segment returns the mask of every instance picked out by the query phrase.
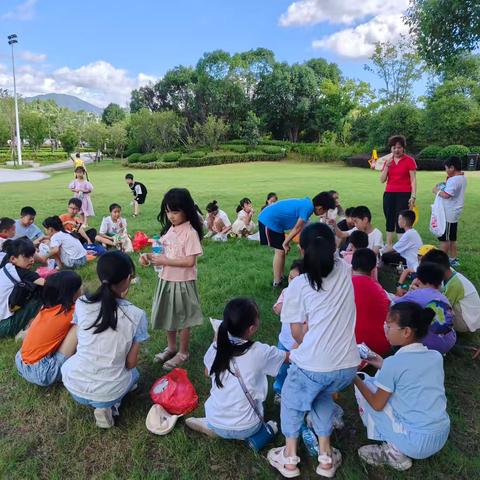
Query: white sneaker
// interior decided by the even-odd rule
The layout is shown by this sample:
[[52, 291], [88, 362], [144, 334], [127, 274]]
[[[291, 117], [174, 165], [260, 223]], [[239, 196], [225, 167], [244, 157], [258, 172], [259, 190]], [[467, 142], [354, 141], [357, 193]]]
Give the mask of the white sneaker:
[[217, 437], [216, 433], [208, 427], [206, 418], [189, 417], [185, 421], [186, 426], [193, 430], [204, 434], [210, 437]]
[[408, 457], [400, 452], [394, 447], [387, 443], [383, 443], [380, 445], [367, 445], [359, 448], [358, 453], [359, 457], [368, 464], [376, 466], [383, 465], [388, 465], [397, 470], [402, 471], [409, 469], [412, 465], [412, 460]]
[[[326, 453], [321, 453], [318, 457], [319, 464], [316, 469], [316, 473], [321, 476], [328, 478], [333, 478], [335, 475], [338, 468], [341, 464], [342, 460], [342, 456], [339, 450], [332, 447], [330, 455]], [[326, 465], [331, 464], [330, 468], [322, 468], [321, 464]]]
[[114, 422], [112, 412], [112, 408], [96, 408], [94, 411], [94, 416], [96, 421], [96, 425], [100, 428], [110, 428], [114, 426]]

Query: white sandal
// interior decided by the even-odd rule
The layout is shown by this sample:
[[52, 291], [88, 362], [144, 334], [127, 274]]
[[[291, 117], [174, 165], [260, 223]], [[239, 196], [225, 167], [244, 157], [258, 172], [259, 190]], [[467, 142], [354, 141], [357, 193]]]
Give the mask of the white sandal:
[[286, 468], [286, 465], [297, 465], [300, 461], [299, 456], [285, 457], [284, 453], [286, 447], [278, 447], [269, 450], [267, 454], [267, 458], [271, 466], [277, 469], [282, 476], [286, 478], [292, 478], [300, 476], [300, 471], [298, 467], [292, 470]]
[[[335, 475], [338, 468], [341, 464], [342, 460], [342, 456], [339, 450], [332, 447], [330, 455], [326, 453], [321, 453], [318, 457], [319, 464], [316, 470], [316, 473], [321, 476], [328, 478], [333, 478]], [[321, 467], [322, 463], [324, 465], [331, 465], [331, 467], [327, 469]]]
[[186, 354], [178, 352], [169, 360], [163, 364], [163, 368], [167, 370], [171, 370], [175, 368], [179, 367], [185, 363], [188, 359], [190, 354]]
[[154, 362], [162, 363], [174, 357], [177, 353], [176, 351], [171, 351], [167, 348], [165, 348], [163, 352], [157, 353], [154, 357]]

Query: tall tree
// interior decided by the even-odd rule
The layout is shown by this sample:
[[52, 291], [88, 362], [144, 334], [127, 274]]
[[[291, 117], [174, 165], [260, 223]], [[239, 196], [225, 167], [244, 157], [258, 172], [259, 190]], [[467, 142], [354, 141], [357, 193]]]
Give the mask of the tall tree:
[[364, 65], [364, 69], [373, 73], [383, 80], [385, 88], [379, 90], [386, 104], [394, 104], [400, 102], [407, 102], [412, 100], [413, 83], [421, 77], [423, 70], [423, 66], [418, 54], [414, 51], [410, 42], [404, 36], [398, 44], [393, 44], [389, 41], [383, 43], [379, 42], [376, 43], [374, 52], [370, 58], [374, 66]]
[[28, 139], [29, 144], [36, 154], [44, 142], [47, 137], [49, 132], [47, 123], [43, 116], [36, 112], [23, 111], [21, 116], [22, 132], [23, 139]]
[[60, 140], [63, 148], [66, 153], [70, 154], [75, 151], [78, 145], [80, 140], [80, 136], [79, 132], [72, 127], [68, 127], [60, 136]]
[[417, 48], [421, 56], [429, 66], [440, 71], [460, 54], [472, 51], [478, 48], [480, 40], [480, 5], [478, 0], [411, 0], [410, 7], [407, 12], [406, 19], [415, 40]]
[[116, 103], [110, 103], [104, 110], [102, 114], [102, 120], [108, 127], [116, 123], [124, 120], [126, 115], [124, 110]]

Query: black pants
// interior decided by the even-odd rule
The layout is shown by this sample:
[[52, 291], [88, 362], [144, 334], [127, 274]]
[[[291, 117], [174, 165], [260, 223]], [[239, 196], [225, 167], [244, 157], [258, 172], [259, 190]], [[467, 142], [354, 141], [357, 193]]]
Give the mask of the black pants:
[[404, 233], [404, 229], [400, 228], [398, 224], [398, 216], [402, 210], [407, 210], [409, 207], [408, 203], [411, 196], [411, 192], [385, 192], [383, 198], [383, 208], [386, 221], [386, 231], [391, 232]]
[[[92, 243], [95, 243], [95, 239], [97, 234], [97, 230], [94, 228], [90, 228], [84, 232], [86, 233], [86, 234], [89, 239]], [[88, 242], [77, 232], [72, 232], [71, 235], [78, 239], [82, 244], [82, 245]]]
[[384, 253], [381, 258], [382, 262], [386, 265], [399, 265], [401, 261], [405, 267], [407, 266], [407, 262], [405, 258], [395, 251], [389, 251], [391, 252]]

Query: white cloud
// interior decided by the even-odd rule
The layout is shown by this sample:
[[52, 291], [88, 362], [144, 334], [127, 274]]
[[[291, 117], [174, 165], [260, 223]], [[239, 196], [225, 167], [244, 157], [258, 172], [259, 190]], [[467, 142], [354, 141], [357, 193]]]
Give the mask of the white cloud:
[[35, 15], [35, 7], [37, 3], [37, 0], [27, 0], [24, 2], [19, 4], [13, 9], [7, 12], [1, 16], [1, 19], [6, 20], [14, 20], [25, 21], [32, 20]]
[[25, 61], [30, 62], [40, 63], [46, 61], [47, 57], [47, 55], [42, 53], [37, 53], [31, 52], [27, 50], [23, 50], [25, 51], [21, 51], [19, 55], [21, 59]]
[[408, 35], [408, 28], [403, 22], [401, 14], [390, 14], [388, 15], [378, 15], [368, 22], [359, 25], [353, 28], [342, 30], [319, 40], [315, 40], [312, 44], [314, 48], [331, 50], [341, 56], [351, 58], [367, 58], [373, 53], [376, 42], [384, 42], [388, 40], [394, 44], [399, 40], [401, 35]]
[[[126, 70], [117, 68], [105, 61], [100, 60], [77, 68], [63, 67], [53, 71], [28, 65], [21, 66], [18, 70], [16, 78], [18, 93], [25, 97], [47, 93], [61, 93], [73, 95], [98, 106], [105, 107], [109, 102], [114, 102], [124, 106], [129, 102], [131, 90], [155, 80], [155, 77], [140, 72], [136, 77], [130, 76]], [[12, 78], [10, 70], [0, 63], [0, 88], [12, 89]]]
[[300, 0], [293, 3], [288, 7], [287, 12], [282, 15], [279, 21], [280, 25], [285, 27], [292, 26], [296, 26], [313, 25], [324, 22], [328, 22], [334, 24], [346, 24], [348, 25], [371, 16], [383, 15], [387, 15], [404, 11], [408, 6], [408, 0], [365, 0], [361, 1], [343, 0]]

